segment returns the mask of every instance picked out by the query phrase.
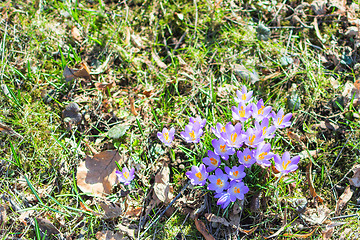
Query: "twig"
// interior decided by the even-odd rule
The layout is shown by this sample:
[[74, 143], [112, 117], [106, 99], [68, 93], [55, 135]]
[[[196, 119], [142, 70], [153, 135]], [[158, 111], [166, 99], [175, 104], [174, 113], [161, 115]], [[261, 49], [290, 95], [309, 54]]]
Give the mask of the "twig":
[[192, 182], [188, 181], [186, 185], [182, 188], [178, 194], [170, 203], [153, 222], [151, 222], [147, 228], [145, 230], [140, 236], [138, 239], [141, 239], [146, 232], [158, 221], [160, 220], [160, 219], [165, 213], [173, 204], [181, 195], [190, 184]]
[[334, 220], [347, 218], [352, 217], [359, 217], [359, 215], [357, 214], [353, 214], [351, 215], [347, 215], [339, 216], [331, 218], [330, 219], [330, 220]]

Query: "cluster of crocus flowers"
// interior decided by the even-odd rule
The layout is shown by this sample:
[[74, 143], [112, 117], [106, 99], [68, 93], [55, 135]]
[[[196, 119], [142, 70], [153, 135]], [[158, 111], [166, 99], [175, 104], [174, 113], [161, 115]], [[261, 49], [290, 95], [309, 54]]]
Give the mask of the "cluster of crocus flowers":
[[[192, 184], [204, 186], [207, 184], [207, 189], [215, 192], [215, 198], [219, 199], [216, 203], [225, 209], [231, 202], [244, 199], [244, 195], [250, 190], [242, 180], [246, 175], [246, 169], [251, 168], [254, 163], [263, 167], [270, 167], [273, 163], [276, 169], [283, 175], [296, 170], [300, 157], [298, 156], [291, 158], [289, 153], [285, 152], [282, 157], [276, 154], [271, 151], [271, 144], [267, 141], [275, 136], [275, 130], [291, 126], [291, 113], [285, 114], [281, 108], [277, 113], [273, 111], [271, 106], [266, 106], [263, 100], [256, 101], [252, 91], [248, 91], [244, 85], [240, 91], [238, 90], [234, 99], [237, 105], [230, 108], [234, 122], [229, 122], [225, 124], [218, 123], [210, 129], [216, 137], [211, 142], [213, 150], [209, 150], [207, 155], [199, 166], [192, 166], [190, 171], [186, 172], [186, 176], [190, 179]], [[199, 117], [189, 119], [189, 124], [185, 126], [185, 130], [179, 134], [189, 143], [198, 143], [202, 135], [206, 120]], [[168, 143], [159, 132], [158, 137], [164, 144]]]

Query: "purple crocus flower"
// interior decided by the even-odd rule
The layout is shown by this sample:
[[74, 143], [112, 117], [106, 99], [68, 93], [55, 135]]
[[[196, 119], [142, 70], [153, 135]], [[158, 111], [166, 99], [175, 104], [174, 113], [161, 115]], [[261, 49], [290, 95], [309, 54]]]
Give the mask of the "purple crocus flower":
[[119, 181], [123, 183], [125, 184], [123, 185], [129, 185], [132, 180], [134, 179], [135, 175], [134, 176], [135, 169], [133, 168], [129, 171], [127, 167], [125, 167], [127, 166], [123, 167], [122, 172], [116, 170], [116, 176], [117, 176]]
[[253, 103], [252, 106], [252, 111], [253, 109], [252, 116], [254, 119], [259, 122], [261, 121], [270, 114], [272, 107], [270, 106], [266, 106], [265, 108], [264, 102], [261, 98], [257, 103], [258, 104]]
[[280, 172], [283, 174], [286, 174], [290, 172], [295, 171], [298, 167], [297, 163], [298, 165], [300, 158], [300, 156], [296, 156], [290, 159], [290, 155], [289, 152], [285, 152], [282, 157], [281, 159], [279, 155], [274, 155], [275, 168]]
[[220, 157], [213, 152], [214, 151], [209, 150], [208, 153], [208, 157], [203, 158], [203, 163], [207, 165], [207, 172], [210, 172], [216, 169], [221, 163]]
[[164, 145], [169, 146], [170, 146], [172, 141], [173, 141], [174, 137], [175, 129], [172, 127], [169, 131], [168, 129], [164, 127], [162, 131], [163, 132], [159, 132], [158, 131], [157, 136]]
[[233, 155], [235, 152], [236, 151], [232, 148], [227, 146], [225, 141], [222, 139], [216, 140], [218, 139], [213, 139], [212, 141], [212, 145], [214, 148], [215, 155], [216, 154], [220, 156], [225, 160], [228, 160], [229, 156], [229, 155]]
[[208, 174], [206, 170], [206, 168], [204, 164], [200, 164], [200, 166], [199, 167], [195, 166], [192, 166], [191, 171], [186, 172], [186, 176], [191, 180], [191, 184], [194, 185], [201, 185], [201, 186], [205, 185], [206, 181], [207, 177], [208, 179]]
[[261, 123], [260, 125], [259, 122], [255, 121], [255, 131], [262, 131], [262, 136], [266, 139], [273, 138], [275, 135], [276, 127], [273, 125], [269, 127], [269, 118], [264, 118]]
[[248, 193], [249, 189], [243, 182], [239, 181], [231, 181], [230, 184], [230, 186], [227, 192], [228, 192], [230, 196], [230, 201], [235, 203], [236, 199], [243, 200], [246, 193]]
[[269, 160], [275, 155], [271, 152], [271, 144], [269, 143], [261, 142], [257, 147], [255, 151], [254, 149], [254, 158], [255, 158], [257, 163], [260, 165], [267, 167], [271, 166], [271, 162]]
[[292, 116], [291, 112], [285, 115], [283, 109], [280, 109], [278, 113], [275, 116], [275, 113], [273, 113], [273, 122], [276, 128], [282, 128], [289, 127], [291, 124], [290, 120]]
[[232, 166], [234, 167], [230, 169], [229, 167], [225, 166], [225, 171], [228, 175], [230, 180], [231, 180], [241, 181], [246, 175], [246, 173], [244, 171], [244, 165], [239, 165], [241, 166]]
[[232, 117], [236, 120], [240, 120], [238, 121], [244, 122], [250, 118], [252, 114], [252, 104], [247, 105], [243, 102], [240, 102], [238, 106], [237, 107], [235, 106], [231, 107], [232, 115]]
[[237, 90], [236, 93], [237, 96], [233, 99], [238, 103], [242, 102], [246, 103], [250, 101], [252, 99], [253, 91], [248, 92], [246, 87], [244, 84], [241, 91]]
[[207, 188], [209, 189], [207, 190], [212, 190], [216, 192], [216, 193], [220, 193], [227, 189], [229, 185], [228, 179], [228, 175], [223, 173], [223, 171], [219, 168], [218, 167], [215, 171], [215, 175], [210, 175], [207, 179], [211, 182], [210, 183]]
[[248, 128], [245, 134], [246, 135], [245, 140], [245, 144], [249, 146], [250, 147], [254, 148], [265, 139], [264, 138], [262, 135], [262, 131], [260, 130], [256, 130], [252, 128]]
[[239, 162], [245, 166], [245, 167], [249, 168], [253, 164], [257, 161], [256, 160], [253, 156], [253, 150], [252, 152], [249, 148], [245, 148], [243, 152], [239, 151], [237, 152], [237, 156], [239, 160]]
[[217, 206], [218, 205], [222, 206], [220, 207], [224, 209], [230, 204], [231, 201], [230, 198], [230, 194], [227, 192], [223, 192], [219, 193], [214, 196], [215, 198], [219, 198], [217, 202]]
[[237, 123], [235, 126], [235, 127], [231, 124], [227, 124], [225, 128], [226, 130], [226, 131], [221, 133], [221, 135], [222, 139], [226, 141], [227, 146], [235, 148], [238, 148], [242, 146], [244, 141], [244, 136], [241, 123]]
[[203, 128], [206, 124], [206, 119], [201, 119], [200, 116], [195, 117], [197, 118], [191, 117], [190, 116], [189, 123], [190, 124], [192, 124], [199, 123], [201, 128]]
[[192, 143], [198, 143], [200, 140], [201, 135], [202, 137], [203, 131], [201, 128], [200, 124], [196, 122], [197, 123], [191, 124], [189, 124], [185, 126], [185, 131], [184, 131], [179, 134], [187, 141], [185, 142]]
[[222, 138], [221, 135], [222, 132], [226, 132], [226, 126], [228, 125], [232, 125], [231, 121], [230, 123], [229, 121], [224, 127], [221, 123], [217, 123], [215, 128], [213, 127], [211, 127], [212, 132], [214, 133], [216, 137], [221, 138]]

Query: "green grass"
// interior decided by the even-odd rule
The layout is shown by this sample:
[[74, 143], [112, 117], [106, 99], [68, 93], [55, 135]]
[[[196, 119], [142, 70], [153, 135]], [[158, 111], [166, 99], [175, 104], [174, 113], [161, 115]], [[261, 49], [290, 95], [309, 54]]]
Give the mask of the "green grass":
[[[155, 174], [166, 161], [171, 168], [170, 181], [175, 197], [187, 181], [185, 174], [193, 164], [198, 165], [211, 147], [212, 134], [209, 128], [218, 122], [225, 123], [233, 119], [229, 108], [234, 105], [234, 91], [244, 84], [275, 110], [282, 108], [294, 114], [291, 128], [279, 131], [272, 141], [273, 151], [280, 154], [288, 150], [294, 155], [304, 150], [301, 144], [291, 140], [287, 134], [288, 130], [299, 135], [309, 150], [319, 150], [318, 156], [313, 158], [312, 175], [316, 191], [333, 212], [337, 201], [349, 181], [344, 176], [358, 161], [359, 118], [339, 114], [348, 111], [359, 112], [356, 106], [347, 107], [333, 101], [340, 96], [346, 82], [356, 80], [357, 70], [341, 64], [336, 67], [322, 61], [325, 51], [312, 46], [322, 46], [312, 31], [295, 28], [272, 28], [271, 40], [264, 42], [256, 38], [256, 27], [259, 21], [271, 27], [272, 14], [258, 1], [249, 3], [254, 9], [224, 0], [219, 8], [209, 1], [131, 1], [126, 4], [113, 1], [41, 1], [34, 4], [9, 0], [0, 4], [0, 10], [7, 13], [0, 20], [1, 41], [0, 46], [0, 121], [19, 133], [23, 138], [0, 133], [0, 204], [6, 205], [7, 218], [0, 229], [1, 238], [22, 237], [28, 239], [43, 239], [43, 235], [36, 221], [29, 221], [37, 217], [47, 218], [66, 237], [93, 239], [98, 231], [119, 229], [119, 224], [139, 226], [139, 217], [121, 216], [107, 221], [88, 210], [101, 211], [97, 198], [85, 195], [76, 186], [76, 168], [86, 155], [92, 155], [86, 143], [99, 152], [117, 147], [127, 166], [136, 166], [138, 175], [131, 187], [135, 192], [123, 198], [119, 193], [126, 188], [120, 184], [113, 187], [113, 195], [108, 197], [122, 206], [147, 207], [151, 198]], [[248, 171], [245, 181], [249, 187], [241, 217], [241, 226], [246, 229], [259, 226], [249, 239], [261, 239], [277, 231], [287, 218], [286, 229], [278, 236], [285, 239], [285, 233], [305, 234], [316, 227], [302, 229], [296, 226], [303, 223], [294, 207], [289, 203], [292, 199], [306, 198], [312, 207], [305, 169], [311, 159], [302, 159], [298, 171], [279, 181], [271, 174], [257, 166]], [[191, 204], [175, 202], [173, 214], [162, 217], [145, 235], [143, 239], [202, 239], [187, 209], [198, 208], [206, 201], [206, 207], [200, 217], [217, 240], [229, 235], [229, 228], [221, 225], [213, 226], [202, 216], [206, 211], [230, 219], [233, 207], [223, 210], [216, 205], [216, 199], [204, 189], [188, 187], [183, 194]], [[188, 122], [188, 117], [199, 115], [207, 120], [207, 126], [201, 143], [196, 147], [181, 140], [180, 133]], [[64, 66], [79, 67], [81, 62], [86, 62], [93, 70], [105, 62], [101, 73], [93, 75], [91, 80], [78, 78], [67, 83], [63, 76]], [[83, 119], [68, 132], [61, 113], [69, 102], [78, 102]], [[166, 127], [176, 127], [176, 141], [170, 152], [156, 138], [156, 133]], [[255, 84], [240, 78], [234, 69], [237, 63], [258, 72], [261, 80]], [[106, 136], [109, 129], [117, 123], [126, 123], [131, 126], [126, 135], [116, 142]], [[340, 38], [339, 29], [341, 24], [328, 17], [329, 25], [319, 24], [321, 34]], [[344, 225], [335, 229], [334, 237], [338, 238], [345, 228], [359, 229], [357, 218], [343, 218]], [[140, 233], [167, 207], [168, 203], [156, 205], [143, 225]], [[294, 86], [301, 100], [300, 110], [291, 109], [287, 103]], [[349, 215], [358, 213], [358, 205], [354, 196], [342, 214]], [[340, 39], [334, 50], [341, 56], [344, 46], [352, 46], [352, 39]], [[327, 118], [331, 123], [340, 126], [340, 131], [333, 131], [316, 126]], [[93, 83], [113, 82], [117, 84], [106, 92], [98, 91]], [[279, 59], [284, 56], [291, 56], [295, 62], [290, 66], [282, 66]], [[260, 207], [254, 211], [251, 206], [258, 191], [261, 192]], [[71, 31], [72, 27], [77, 27], [81, 34], [81, 43], [73, 38]], [[21, 212], [35, 210], [24, 222], [19, 221]], [[313, 233], [312, 239], [320, 239], [324, 224]], [[330, 77], [336, 78], [341, 86], [337, 89], [332, 86]], [[136, 117], [131, 110], [131, 97], [134, 101]], [[314, 19], [309, 15], [303, 21], [310, 22]], [[279, 12], [284, 18], [289, 13]], [[291, 24], [284, 20], [281, 24]]]

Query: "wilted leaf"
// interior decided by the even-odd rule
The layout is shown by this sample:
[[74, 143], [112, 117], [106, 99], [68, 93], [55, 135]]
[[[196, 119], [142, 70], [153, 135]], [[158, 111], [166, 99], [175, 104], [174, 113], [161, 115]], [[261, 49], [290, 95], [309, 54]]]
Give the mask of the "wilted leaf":
[[335, 211], [335, 215], [338, 216], [341, 212], [341, 211], [347, 203], [351, 198], [353, 194], [354, 191], [352, 190], [350, 186], [347, 186], [347, 187], [344, 192], [340, 197], [337, 202]]
[[318, 150], [303, 150], [299, 155], [301, 159], [311, 158], [310, 157], [310, 156], [315, 157], [317, 157], [318, 152], [316, 151]]
[[0, 227], [3, 226], [5, 226], [7, 221], [7, 217], [6, 208], [4, 205], [0, 205]]
[[114, 126], [108, 131], [108, 136], [113, 139], [118, 139], [125, 135], [125, 134], [130, 127], [129, 125], [125, 124], [118, 124]]
[[316, 15], [321, 15], [326, 14], [326, 8], [327, 0], [316, 0], [311, 3], [311, 7]]
[[131, 208], [130, 210], [126, 211], [126, 215], [132, 217], [137, 217], [141, 214], [142, 210], [142, 207], [139, 207], [135, 208]]
[[82, 116], [80, 112], [79, 114], [80, 109], [77, 103], [72, 102], [74, 103], [69, 103], [65, 108], [65, 109], [62, 113], [62, 115], [63, 119], [66, 124], [66, 127], [69, 132], [72, 128], [72, 125], [80, 123]]
[[7, 134], [11, 136], [15, 136], [20, 138], [22, 139], [23, 137], [11, 128], [0, 122], [0, 132]]
[[288, 129], [287, 135], [291, 140], [299, 143], [303, 149], [306, 149], [306, 146], [301, 139], [301, 137], [296, 133], [289, 130]]
[[163, 62], [161, 60], [158, 55], [154, 52], [152, 52], [152, 57], [153, 59], [160, 68], [166, 69], [167, 67], [167, 65]]
[[224, 218], [217, 216], [214, 214], [210, 213], [207, 213], [206, 212], [205, 217], [209, 222], [218, 223], [222, 224], [226, 226], [230, 226], [230, 223]]
[[48, 234], [58, 234], [60, 233], [58, 229], [48, 220], [47, 219], [38, 217], [36, 219], [38, 223], [40, 230], [45, 233], [46, 232]]
[[307, 170], [306, 174], [309, 185], [310, 193], [312, 197], [316, 199], [321, 203], [323, 202], [322, 198], [316, 193], [312, 179], [312, 173], [311, 175], [312, 167], [312, 162], [311, 160], [307, 167]]
[[105, 213], [104, 214], [103, 218], [106, 219], [110, 219], [118, 217], [122, 214], [122, 210], [120, 206], [118, 204], [108, 201], [103, 200], [99, 202], [100, 205], [103, 209]]
[[354, 166], [353, 166], [352, 170], [354, 173], [353, 177], [349, 179], [350, 184], [356, 187], [360, 187], [360, 166], [359, 164]]
[[171, 192], [170, 191], [170, 187], [169, 183], [170, 177], [170, 170], [168, 166], [167, 165], [163, 165], [165, 166], [156, 174], [155, 179], [154, 188], [154, 192], [157, 198], [162, 202], [166, 202], [170, 200], [173, 196]]
[[259, 81], [259, 76], [255, 70], [251, 71], [246, 68], [242, 65], [238, 64], [234, 64], [236, 65], [233, 65], [233, 70], [237, 76], [238, 76], [242, 79], [249, 81], [253, 84]]
[[101, 231], [100, 233], [100, 231], [96, 233], [96, 236], [95, 236], [97, 240], [120, 240], [124, 239], [123, 236], [123, 234], [116, 232], [115, 233], [111, 231], [107, 230], [108, 231]]
[[336, 7], [338, 9], [338, 13], [340, 14], [345, 13], [346, 9], [346, 0], [328, 0], [329, 7]]
[[316, 208], [307, 208], [304, 212], [300, 214], [301, 218], [309, 224], [312, 225], [317, 225], [321, 224], [326, 220], [330, 213], [330, 211], [325, 205], [321, 205]]
[[96, 83], [94, 84], [96, 88], [100, 91], [102, 91], [106, 93], [108, 93], [108, 92], [111, 88], [116, 86], [115, 81], [108, 83]]
[[348, 27], [345, 33], [345, 36], [350, 37], [354, 37], [358, 36], [359, 32], [359, 28], [356, 26], [352, 26]]
[[197, 229], [203, 236], [206, 240], [215, 240], [215, 239], [208, 231], [204, 223], [200, 220], [198, 220], [198, 216], [196, 216], [195, 219], [195, 225]]
[[135, 232], [138, 226], [134, 224], [130, 224], [129, 226], [123, 225], [121, 222], [120, 224], [116, 226], [119, 230], [125, 233], [130, 237], [134, 238], [135, 236]]
[[130, 107], [131, 113], [135, 116], [137, 116], [137, 113], [135, 107], [134, 98], [133, 97], [129, 97], [130, 103]]
[[72, 80], [80, 77], [81, 78], [89, 79], [91, 78], [90, 73], [90, 71], [88, 67], [85, 63], [81, 63], [82, 67], [81, 69], [72, 69], [67, 66], [65, 66], [65, 68], [63, 72], [63, 76], [65, 77], [66, 82], [68, 82]]
[[82, 42], [83, 40], [83, 39], [79, 30], [76, 26], [73, 26], [71, 29], [71, 34], [74, 39], [79, 42]]
[[117, 151], [104, 151], [91, 157], [87, 155], [86, 160], [80, 163], [77, 169], [77, 184], [80, 189], [85, 193], [91, 193], [96, 196], [103, 196], [111, 193], [112, 186], [117, 182], [117, 177], [115, 172], [117, 168], [115, 161], [120, 163], [121, 158]]

